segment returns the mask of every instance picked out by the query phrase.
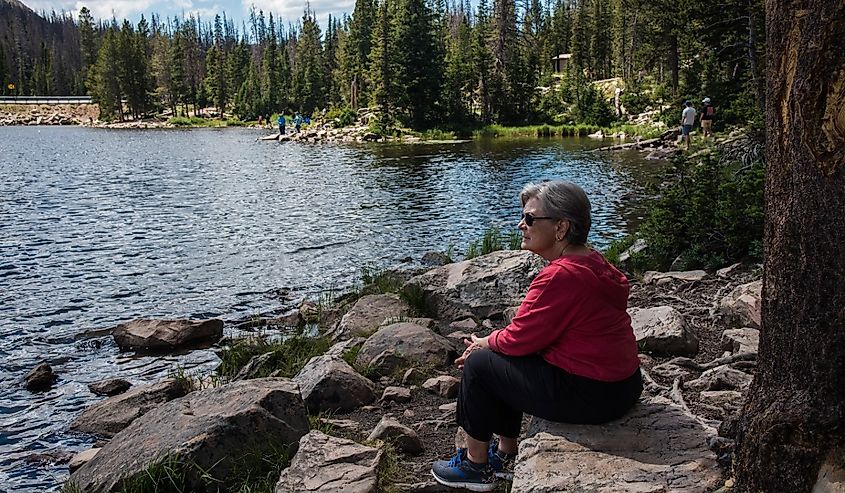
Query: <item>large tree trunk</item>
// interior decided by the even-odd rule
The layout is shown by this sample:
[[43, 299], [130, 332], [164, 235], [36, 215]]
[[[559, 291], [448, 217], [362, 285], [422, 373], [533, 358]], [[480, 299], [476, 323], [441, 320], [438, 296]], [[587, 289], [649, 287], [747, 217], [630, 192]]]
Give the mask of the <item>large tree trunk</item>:
[[809, 492], [820, 478], [845, 467], [845, 276], [845, 88], [845, 3], [841, 0], [807, 0], [787, 2], [767, 0], [767, 153], [765, 255], [761, 337], [757, 374], [740, 418], [735, 473], [740, 486], [752, 492]]

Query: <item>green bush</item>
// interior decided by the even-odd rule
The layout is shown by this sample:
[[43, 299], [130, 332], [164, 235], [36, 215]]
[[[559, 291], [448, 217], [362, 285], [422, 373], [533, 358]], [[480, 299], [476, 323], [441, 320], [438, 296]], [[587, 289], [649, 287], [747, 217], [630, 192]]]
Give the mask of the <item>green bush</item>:
[[321, 337], [309, 337], [299, 334], [281, 340], [269, 341], [263, 337], [251, 337], [238, 339], [227, 348], [223, 349], [219, 355], [221, 362], [216, 371], [218, 375], [225, 377], [233, 377], [255, 356], [272, 353], [268, 361], [260, 368], [255, 377], [265, 377], [278, 370], [282, 377], [292, 377], [298, 373], [311, 357], [321, 355], [327, 351], [331, 344], [329, 339]]
[[492, 227], [485, 232], [482, 238], [475, 240], [470, 243], [464, 259], [469, 259], [488, 254], [495, 251], [506, 249], [519, 249], [521, 244], [521, 236], [518, 230], [512, 230], [505, 232], [496, 227]]
[[353, 124], [357, 119], [357, 112], [353, 109], [349, 107], [333, 107], [326, 112], [326, 119], [331, 122], [334, 127], [337, 128], [345, 127]]
[[[664, 271], [680, 256], [682, 265], [675, 267], [686, 269], [700, 268], [713, 269], [745, 258], [757, 261], [762, 260], [764, 161], [756, 154], [754, 159], [745, 159], [722, 149], [702, 156], [701, 161], [691, 161], [686, 158], [677, 158], [668, 172], [668, 184], [649, 206], [647, 214], [638, 234], [649, 244], [641, 266]], [[743, 148], [752, 149], [759, 145], [750, 140], [743, 144]]]

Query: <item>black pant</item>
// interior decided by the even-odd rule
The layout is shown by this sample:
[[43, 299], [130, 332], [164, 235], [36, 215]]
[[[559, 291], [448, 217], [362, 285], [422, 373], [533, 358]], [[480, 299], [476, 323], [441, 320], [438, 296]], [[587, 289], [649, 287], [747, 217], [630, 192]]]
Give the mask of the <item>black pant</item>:
[[552, 421], [579, 424], [598, 424], [620, 418], [637, 402], [642, 391], [642, 378], [639, 369], [631, 376], [619, 382], [602, 382], [574, 375], [546, 362], [539, 356], [511, 357], [487, 349], [472, 352], [465, 362], [457, 406], [457, 422], [472, 438], [482, 441], [489, 441], [494, 434], [515, 439], [519, 436], [523, 412]]

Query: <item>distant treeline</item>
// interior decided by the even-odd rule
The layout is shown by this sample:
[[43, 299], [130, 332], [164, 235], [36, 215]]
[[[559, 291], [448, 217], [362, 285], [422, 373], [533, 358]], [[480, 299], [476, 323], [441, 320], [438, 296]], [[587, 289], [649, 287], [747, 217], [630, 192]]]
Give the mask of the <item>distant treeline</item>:
[[[245, 120], [280, 111], [309, 113], [324, 108], [379, 105], [386, 124], [395, 121], [418, 128], [447, 124], [502, 123], [507, 124], [586, 119], [608, 112], [589, 108], [606, 103], [586, 81], [622, 76], [627, 84], [622, 100], [629, 109], [639, 110], [656, 101], [674, 103], [686, 97], [709, 96], [740, 119], [761, 111], [763, 104], [763, 5], [761, 0], [729, 0], [714, 8], [712, 2], [653, 0], [525, 0], [480, 0], [477, 7], [443, 0], [357, 0], [352, 16], [330, 17], [324, 34], [310, 10], [287, 28], [280, 17], [254, 10], [240, 28], [223, 13], [208, 23], [199, 18], [141, 18], [140, 23], [95, 20], [84, 6], [76, 17], [54, 13], [37, 15], [14, 0], [0, 0], [0, 78], [3, 95], [92, 95], [106, 118], [140, 117], [169, 108], [174, 114], [211, 106]], [[561, 62], [565, 83], [559, 85], [552, 59], [561, 54], [572, 54]]]

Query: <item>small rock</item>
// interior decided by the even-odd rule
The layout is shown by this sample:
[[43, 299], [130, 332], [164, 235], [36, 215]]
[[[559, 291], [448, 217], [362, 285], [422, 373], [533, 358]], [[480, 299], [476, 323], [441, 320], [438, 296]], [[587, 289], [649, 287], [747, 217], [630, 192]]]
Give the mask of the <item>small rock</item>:
[[407, 418], [412, 418], [415, 416], [415, 412], [414, 411], [410, 409], [406, 409], [403, 413], [403, 416]]
[[411, 393], [409, 389], [403, 387], [391, 386], [385, 389], [381, 398], [382, 401], [407, 402], [411, 400]]
[[722, 335], [721, 345], [724, 350], [734, 353], [758, 353], [759, 341], [759, 329], [747, 328], [725, 330]]
[[70, 460], [68, 464], [69, 471], [73, 472], [78, 469], [93, 458], [100, 450], [100, 448], [92, 448], [81, 452], [73, 456]]
[[320, 421], [335, 428], [342, 430], [349, 431], [357, 431], [361, 425], [357, 422], [352, 420], [342, 419], [320, 418]]
[[57, 379], [57, 375], [53, 373], [52, 369], [48, 363], [42, 363], [29, 372], [25, 378], [26, 382], [26, 388], [33, 392], [48, 390]]
[[423, 452], [424, 448], [422, 443], [419, 437], [415, 431], [408, 427], [403, 425], [396, 420], [385, 415], [370, 434], [367, 440], [374, 440], [379, 439], [393, 442], [399, 450], [411, 454], [417, 454]]
[[104, 396], [112, 396], [120, 394], [126, 391], [131, 387], [131, 383], [123, 379], [116, 378], [114, 379], [109, 379], [95, 382], [88, 384], [88, 387], [91, 392], [97, 395]]
[[477, 330], [478, 326], [477, 322], [472, 318], [466, 318], [454, 321], [449, 324], [449, 327], [452, 329], [471, 332]]
[[433, 266], [442, 266], [451, 263], [452, 259], [447, 255], [441, 252], [430, 251], [425, 253], [422, 257], [421, 262], [426, 265]]
[[738, 270], [739, 270], [743, 263], [736, 263], [732, 265], [718, 270], [716, 272], [717, 277], [723, 278], [727, 278], [729, 277]]
[[695, 270], [691, 271], [671, 271], [667, 272], [649, 271], [645, 272], [643, 280], [644, 284], [659, 283], [657, 282], [665, 279], [670, 280], [691, 282], [700, 281], [707, 277], [707, 273], [703, 270]]
[[445, 404], [439, 406], [438, 409], [445, 412], [456, 412], [457, 404], [456, 402], [454, 402]]
[[442, 375], [437, 377], [431, 378], [422, 384], [422, 387], [427, 390], [434, 392], [443, 397], [450, 399], [456, 397], [460, 386], [460, 380], [454, 377], [447, 375]]
[[425, 376], [422, 372], [415, 368], [409, 368], [404, 374], [402, 380], [402, 385], [416, 384], [422, 382]]

